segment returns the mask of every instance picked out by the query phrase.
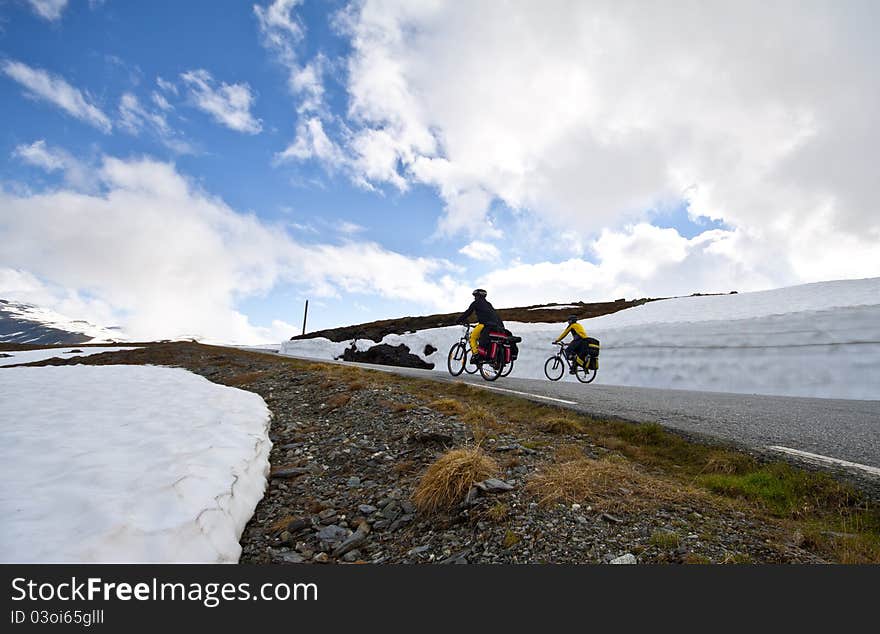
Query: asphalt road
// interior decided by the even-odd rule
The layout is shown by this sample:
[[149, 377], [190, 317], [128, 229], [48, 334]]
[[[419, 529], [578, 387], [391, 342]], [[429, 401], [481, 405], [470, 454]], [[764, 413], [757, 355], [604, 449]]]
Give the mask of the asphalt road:
[[489, 383], [476, 376], [463, 375], [455, 379], [442, 372], [364, 364], [344, 363], [358, 366], [439, 381], [463, 381], [488, 389], [515, 392], [538, 401], [553, 403], [597, 416], [656, 423], [690, 434], [730, 442], [763, 452], [777, 452], [816, 464], [856, 471], [880, 480], [880, 401], [841, 400], [658, 389], [597, 384], [581, 384], [569, 376], [558, 382], [543, 380], [508, 377]]

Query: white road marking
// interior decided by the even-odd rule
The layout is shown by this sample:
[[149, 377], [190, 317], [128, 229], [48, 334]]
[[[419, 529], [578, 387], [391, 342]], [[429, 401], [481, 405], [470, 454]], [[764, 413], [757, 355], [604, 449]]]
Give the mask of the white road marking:
[[880, 476], [880, 468], [844, 460], [794, 449], [789, 448], [782, 446], [769, 446], [768, 449], [800, 457], [809, 460], [862, 470], [876, 476]]
[[510, 393], [522, 396], [546, 400], [573, 405], [577, 405], [577, 402], [525, 392], [492, 386], [466, 381], [457, 381], [459, 382], [479, 388]]

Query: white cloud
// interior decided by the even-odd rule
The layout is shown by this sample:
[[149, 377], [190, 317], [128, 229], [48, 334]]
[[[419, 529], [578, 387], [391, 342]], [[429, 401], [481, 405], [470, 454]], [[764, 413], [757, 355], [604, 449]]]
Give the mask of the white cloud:
[[179, 89], [175, 83], [164, 79], [160, 76], [157, 76], [156, 81], [158, 87], [164, 92], [168, 94], [179, 95]]
[[29, 145], [24, 144], [17, 146], [13, 152], [13, 156], [17, 157], [32, 165], [40, 167], [48, 171], [55, 171], [64, 168], [68, 161], [69, 157], [66, 152], [52, 148], [47, 147], [45, 140], [39, 140]]
[[284, 162], [290, 160], [300, 160], [315, 159], [334, 169], [345, 166], [349, 164], [342, 150], [327, 136], [320, 118], [312, 117], [301, 122], [297, 127], [297, 133], [293, 142], [283, 151], [277, 154], [275, 158], [276, 162]]
[[158, 92], [154, 91], [151, 96], [153, 103], [161, 110], [165, 111], [169, 111], [173, 110], [173, 108], [166, 98]]
[[482, 261], [494, 262], [500, 259], [500, 250], [493, 244], [477, 240], [475, 240], [462, 247], [458, 252], [462, 254], [474, 259]]
[[875, 154], [880, 141], [880, 43], [871, 28], [880, 18], [880, 4], [848, 6], [833, 2], [646, 5], [638, 2], [458, 3], [369, 0], [351, 5], [344, 22], [353, 52], [348, 62], [349, 137], [339, 141], [358, 180], [405, 189], [412, 183], [434, 184], [447, 204], [438, 226], [441, 233], [477, 236], [493, 230], [490, 205], [498, 199], [518, 213], [534, 214], [548, 224], [589, 235], [639, 219], [651, 207], [685, 198], [693, 215], [721, 219], [736, 231], [736, 244], [750, 259], [741, 263], [761, 277], [779, 285], [832, 277], [880, 275], [880, 216], [877, 212]]
[[307, 63], [301, 61], [296, 51], [305, 38], [305, 27], [296, 19], [295, 10], [301, 4], [301, 0], [273, 0], [269, 5], [253, 5], [264, 46], [275, 54], [276, 58], [288, 70], [288, 90], [299, 99], [297, 111], [302, 114], [313, 114], [323, 110], [324, 89], [322, 76], [325, 70], [326, 60], [320, 53]]
[[28, 0], [28, 2], [35, 13], [46, 20], [53, 21], [59, 20], [68, 3], [68, 0]]
[[479, 279], [479, 285], [489, 290], [501, 305], [524, 305], [545, 302], [574, 301], [607, 301], [620, 298], [660, 297], [686, 295], [696, 292], [719, 292], [760, 290], [776, 285], [780, 261], [769, 261], [760, 266], [750, 260], [753, 249], [750, 237], [738, 230], [711, 230], [689, 239], [682, 236], [674, 229], [659, 228], [646, 223], [640, 223], [618, 231], [605, 230], [587, 246], [594, 256], [594, 262], [575, 257], [561, 262], [515, 263], [508, 267], [497, 269]]
[[169, 164], [143, 159], [122, 160], [105, 156], [98, 171], [103, 189], [97, 195], [64, 190], [17, 194], [0, 191], [0, 266], [43, 282], [25, 292], [60, 301], [56, 287], [71, 296], [88, 297], [103, 307], [110, 307], [113, 315], [97, 317], [85, 303], [80, 311], [58, 311], [103, 323], [118, 323], [136, 338], [164, 338], [185, 333], [217, 340], [248, 342], [266, 340], [267, 332], [255, 327], [234, 307], [240, 298], [265, 294], [280, 283], [297, 285], [313, 297], [334, 297], [344, 293], [361, 293], [406, 301], [432, 311], [447, 307], [451, 299], [465, 290], [449, 276], [456, 268], [441, 260], [403, 256], [371, 242], [345, 242], [341, 244], [300, 244], [278, 226], [266, 224], [252, 215], [238, 213], [222, 201], [197, 188]]
[[80, 161], [61, 148], [49, 146], [42, 139], [29, 144], [22, 144], [17, 146], [12, 153], [13, 156], [32, 166], [38, 167], [48, 172], [63, 171], [65, 182], [76, 189], [88, 191], [95, 189], [97, 182], [93, 169]]
[[181, 73], [181, 79], [187, 84], [190, 96], [195, 106], [211, 115], [219, 123], [235, 131], [253, 134], [259, 133], [262, 129], [261, 121], [253, 116], [250, 111], [256, 98], [247, 83], [227, 84], [223, 82], [216, 86], [213, 78], [209, 72], [203, 69], [199, 69]]
[[62, 78], [51, 74], [41, 69], [34, 68], [17, 61], [7, 60], [2, 63], [2, 69], [5, 74], [25, 87], [27, 94], [37, 99], [42, 99], [59, 107], [72, 116], [98, 128], [105, 133], [110, 131], [112, 127], [110, 120], [98, 107], [92, 104], [80, 90], [72, 86]]
[[[120, 126], [132, 134], [139, 135], [145, 128], [152, 132], [166, 147], [179, 154], [193, 154], [195, 151], [191, 145], [180, 138], [177, 132], [173, 130], [167, 120], [166, 114], [161, 111], [151, 111], [141, 103], [137, 96], [131, 93], [124, 93], [121, 98], [119, 106]], [[162, 97], [156, 93], [153, 93], [154, 97]]]

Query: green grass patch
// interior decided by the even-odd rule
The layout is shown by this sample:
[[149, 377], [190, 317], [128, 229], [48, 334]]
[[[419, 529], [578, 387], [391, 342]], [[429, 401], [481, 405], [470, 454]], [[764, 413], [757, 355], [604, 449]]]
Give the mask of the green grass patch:
[[811, 515], [822, 509], [844, 508], [852, 505], [855, 500], [852, 492], [826, 474], [810, 472], [794, 468], [787, 464], [778, 462], [762, 466], [752, 471], [741, 474], [707, 474], [698, 478], [698, 482], [712, 491], [726, 496], [742, 498], [759, 503], [772, 514], [778, 517], [801, 517]]

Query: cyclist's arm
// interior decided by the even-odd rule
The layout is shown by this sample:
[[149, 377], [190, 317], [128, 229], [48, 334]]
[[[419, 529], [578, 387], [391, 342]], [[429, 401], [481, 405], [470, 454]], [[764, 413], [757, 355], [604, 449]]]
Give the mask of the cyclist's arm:
[[470, 306], [466, 310], [465, 312], [460, 315], [456, 321], [456, 323], [460, 324], [464, 324], [467, 320], [469, 315], [474, 311], [474, 306], [475, 302], [472, 302]]
[[571, 331], [572, 325], [570, 325], [566, 327], [566, 328], [562, 333], [561, 335], [557, 337], [554, 341], [554, 343], [558, 343], [567, 336], [567, 334]]

